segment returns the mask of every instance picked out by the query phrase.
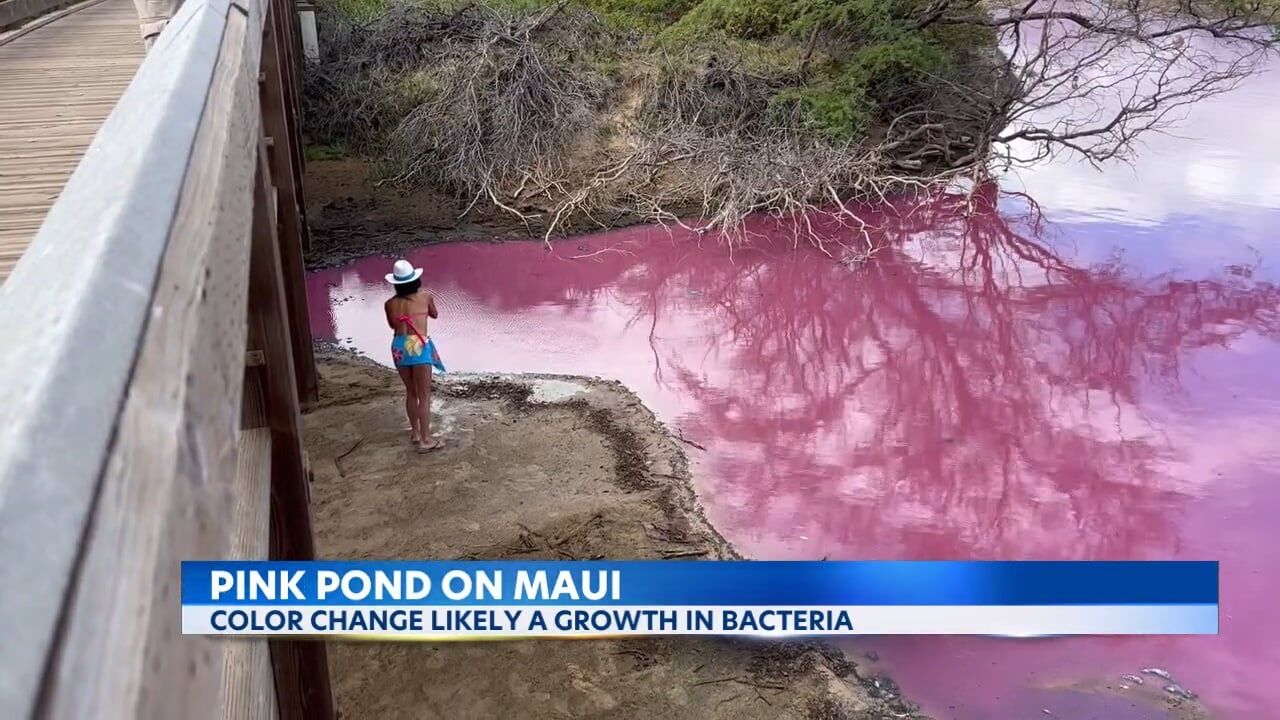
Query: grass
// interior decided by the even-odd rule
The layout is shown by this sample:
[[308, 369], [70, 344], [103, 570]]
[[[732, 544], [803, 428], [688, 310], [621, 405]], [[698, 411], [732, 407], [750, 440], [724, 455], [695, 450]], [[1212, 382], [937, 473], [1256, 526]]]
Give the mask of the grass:
[[[470, 197], [491, 197], [494, 186], [518, 190], [566, 186], [559, 175], [582, 163], [587, 178], [619, 158], [612, 155], [676, 132], [700, 151], [675, 155], [690, 162], [704, 162], [716, 152], [760, 156], [762, 147], [773, 147], [777, 158], [793, 152], [816, 154], [832, 168], [883, 141], [889, 120], [949, 94], [947, 76], [963, 71], [964, 57], [993, 53], [994, 35], [951, 28], [920, 30], [914, 25], [932, 0], [574, 0], [563, 5], [557, 0], [319, 0], [331, 19], [321, 27], [322, 43], [333, 50], [305, 76], [304, 111], [309, 138], [308, 158], [346, 157], [349, 151], [376, 159], [395, 182], [432, 185]], [[693, 185], [671, 172], [663, 180]], [[545, 176], [540, 186], [528, 179]]]
[[[714, 66], [763, 78], [775, 89], [767, 107], [789, 123], [799, 116], [802, 126], [833, 142], [846, 143], [868, 136], [874, 125], [897, 112], [903, 103], [925, 95], [932, 78], [949, 75], [967, 57], [991, 52], [995, 42], [992, 30], [942, 27], [919, 31], [914, 25], [931, 0], [570, 0], [570, 9], [591, 12], [605, 28], [628, 33], [640, 41], [595, 45], [584, 39], [564, 44], [563, 51], [589, 59], [592, 69], [624, 85], [631, 79], [634, 66], [663, 54], [673, 56], [659, 64], [665, 67], [684, 66], [691, 77]], [[400, 115], [428, 100], [435, 89], [432, 67], [395, 71], [395, 76], [378, 83], [376, 104], [383, 114]], [[358, 27], [367, 27], [385, 15], [395, 0], [321, 0], [325, 8]], [[478, 4], [511, 17], [513, 25], [557, 5], [557, 0], [478, 0]], [[477, 0], [406, 0], [409, 6], [434, 11], [436, 16], [457, 14], [477, 5]], [[351, 141], [368, 142], [371, 129], [395, 127], [401, 117], [387, 118], [389, 122], [369, 123], [355, 116]]]
[[347, 148], [341, 144], [333, 143], [335, 144], [308, 144], [304, 145], [303, 152], [305, 160], [309, 162], [341, 160], [351, 156]]

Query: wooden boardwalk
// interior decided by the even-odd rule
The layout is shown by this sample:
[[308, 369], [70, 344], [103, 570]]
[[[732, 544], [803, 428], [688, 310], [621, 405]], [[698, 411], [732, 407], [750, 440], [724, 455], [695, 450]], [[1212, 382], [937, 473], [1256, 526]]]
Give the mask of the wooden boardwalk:
[[91, 0], [63, 17], [0, 45], [0, 284], [6, 278], [27, 247], [100, 126], [130, 82], [144, 54], [135, 10], [131, 0]]

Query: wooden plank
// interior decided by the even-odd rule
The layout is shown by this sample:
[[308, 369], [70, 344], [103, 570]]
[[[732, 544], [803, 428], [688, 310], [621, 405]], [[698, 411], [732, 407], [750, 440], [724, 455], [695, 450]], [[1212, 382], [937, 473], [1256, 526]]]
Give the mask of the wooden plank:
[[[68, 4], [68, 0], [0, 0], [0, 30], [6, 30], [17, 27]], [[7, 39], [0, 35], [0, 43]]]
[[271, 8], [265, 27], [262, 73], [265, 79], [262, 88], [262, 99], [264, 131], [269, 136], [281, 140], [271, 145], [269, 152], [272, 182], [279, 191], [278, 233], [293, 356], [299, 396], [303, 402], [314, 402], [318, 397], [318, 385], [310, 327], [305, 284], [305, 265], [303, 255], [303, 232], [305, 216], [297, 191], [301, 178], [296, 176], [291, 154], [300, 144], [300, 138], [293, 136], [288, 117], [288, 99], [284, 93], [290, 78], [291, 67], [280, 57], [285, 44], [281, 29], [292, 13], [277, 13], [277, 4]]
[[269, 430], [262, 428], [243, 430], [239, 433], [236, 472], [230, 491], [233, 505], [229, 527], [230, 540], [229, 559], [267, 559], [269, 550], [269, 516], [271, 481], [271, 436]]
[[[43, 216], [55, 202], [63, 185], [133, 76], [144, 56], [135, 13], [131, 0], [95, 0], [25, 25], [20, 31], [0, 36], [0, 207], [12, 205], [11, 195], [30, 195], [41, 174], [51, 174], [57, 177], [34, 202], [33, 208]], [[0, 253], [21, 255], [36, 234], [28, 222], [18, 226], [0, 223]], [[12, 269], [13, 261], [0, 261], [0, 284]]]
[[267, 424], [262, 375], [264, 370], [259, 366], [245, 366], [241, 421], [241, 429], [265, 428]]
[[[269, 519], [271, 472], [271, 439], [269, 430], [262, 428], [241, 431], [239, 439], [237, 472], [232, 490], [234, 506], [232, 511], [230, 559], [266, 559], [269, 548]], [[224, 665], [221, 717], [234, 720], [267, 720], [278, 717], [268, 641], [264, 639], [233, 638], [228, 640]]]
[[[243, 403], [247, 241], [245, 236], [259, 118], [254, 102], [264, 14], [260, 0], [188, 0], [86, 155], [9, 284], [0, 289], [0, 331], [11, 351], [0, 359], [0, 392], [14, 401], [15, 425], [0, 440], [0, 586], [24, 586], [22, 597], [0, 592], [0, 631], [6, 649], [0, 661], [0, 706], [15, 717], [190, 717], [218, 713], [268, 718], [287, 707], [290, 717], [333, 717], [324, 643], [229, 642], [179, 636], [177, 568], [181, 558], [222, 557], [249, 544], [241, 473], [228, 480], [226, 469], [235, 450]], [[0, 200], [17, 232], [29, 232], [45, 190], [53, 203], [63, 166], [88, 140], [87, 110], [105, 112], [111, 101], [84, 95], [75, 81], [54, 92], [45, 83], [53, 74], [82, 67], [87, 60], [60, 55], [73, 45], [82, 56], [97, 32], [67, 35], [52, 54], [43, 46], [0, 58], [0, 120], [19, 118], [0, 134], [0, 161], [15, 157], [17, 172], [0, 172], [0, 186], [11, 180], [24, 193]], [[299, 443], [296, 389], [270, 374], [294, 371], [278, 357], [288, 325], [273, 337], [276, 360], [261, 368], [257, 407], [274, 437], [290, 427], [289, 471], [271, 487], [269, 550], [280, 557], [312, 557], [305, 457]], [[84, 269], [74, 298], [47, 283], [48, 273], [72, 262]], [[274, 688], [261, 683], [275, 655], [289, 694], [273, 705]], [[88, 342], [94, 354], [68, 353], [65, 363], [37, 362], [51, 348], [77, 348]], [[130, 68], [123, 63], [87, 56], [123, 83]], [[52, 319], [29, 314], [53, 298], [65, 310]], [[0, 275], [27, 235], [20, 245], [0, 246]], [[281, 299], [282, 269], [274, 256], [275, 291]], [[281, 386], [296, 393], [282, 405]], [[47, 601], [67, 593], [64, 607]], [[43, 563], [28, 568], [35, 549]], [[32, 113], [51, 110], [55, 122]]]
[[281, 65], [285, 82], [283, 95], [290, 134], [290, 155], [295, 180], [294, 197], [298, 205], [300, 216], [305, 219], [300, 224], [302, 249], [305, 253], [310, 250], [309, 229], [305, 221], [306, 207], [303, 186], [305, 171], [302, 136], [300, 86], [304, 66], [302, 49], [299, 7], [291, 0], [273, 0], [282, 8], [280, 25], [282, 29], [280, 47], [282, 52]]
[[[101, 483], [129, 381], [134, 372], [158, 277], [225, 26], [228, 4], [211, 0], [187, 0], [169, 42], [156, 47], [107, 120], [10, 277], [0, 289], [0, 334], [6, 346], [0, 354], [0, 396], [5, 398], [7, 428], [0, 436], [0, 588], [22, 588], [22, 592], [0, 592], [0, 707], [9, 718], [36, 714], [39, 700], [53, 691], [45, 684], [69, 608], [53, 599], [68, 597], [79, 568], [91, 510], [109, 498]], [[96, 12], [133, 11], [127, 0], [109, 0], [0, 47], [0, 89], [18, 67], [76, 53], [80, 63], [100, 62], [92, 34], [66, 31]], [[129, 663], [131, 655], [97, 657], [87, 684], [117, 662]], [[70, 285], [48, 281], [75, 267], [78, 281]], [[62, 37], [64, 44], [49, 48], [47, 32]], [[103, 706], [79, 717], [100, 717], [111, 711]], [[153, 437], [175, 435], [171, 423]]]
[[[250, 280], [250, 346], [262, 348], [266, 363], [261, 366], [267, 421], [272, 437], [271, 558], [276, 559], [303, 560], [315, 558], [309, 503], [308, 479], [301, 445], [302, 434], [280, 254], [273, 190], [268, 185], [269, 164], [264, 142], [260, 143], [259, 177], [255, 189], [253, 251]], [[328, 672], [327, 651], [323, 642], [300, 640], [272, 640], [271, 647], [280, 717], [289, 720], [331, 720], [335, 715]]]
[[221, 718], [229, 720], [274, 720], [279, 717], [273, 679], [269, 641], [265, 639], [230, 639], [226, 656], [226, 682]]
[[227, 640], [181, 636], [179, 564], [181, 560], [225, 557], [231, 548], [228, 534], [235, 474], [245, 339], [251, 207], [259, 113], [256, 83], [260, 41], [246, 12], [233, 5], [226, 16], [218, 55], [152, 303], [152, 309], [100, 489], [57, 655], [48, 673], [45, 713], [53, 717], [186, 717], [219, 708]]

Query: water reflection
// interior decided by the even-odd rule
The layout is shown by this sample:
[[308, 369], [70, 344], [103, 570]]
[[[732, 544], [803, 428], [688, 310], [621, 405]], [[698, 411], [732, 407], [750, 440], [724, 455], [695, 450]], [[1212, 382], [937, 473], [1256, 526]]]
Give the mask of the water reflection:
[[[1280, 356], [1280, 288], [1255, 275], [1257, 255], [1188, 276], [1147, 260], [1136, 243], [1119, 244], [1131, 253], [1083, 253], [1042, 222], [1030, 202], [985, 188], [973, 198], [951, 195], [869, 214], [880, 251], [865, 265], [850, 271], [815, 251], [770, 244], [734, 253], [656, 228], [635, 228], [561, 242], [550, 255], [538, 244], [435, 246], [413, 254], [441, 298], [442, 318], [432, 329], [452, 369], [595, 373], [625, 381], [668, 422], [709, 449], [697, 453], [699, 489], [715, 524], [746, 553], [760, 557], [959, 558], [1210, 558], [1224, 560], [1224, 595], [1232, 604], [1222, 638], [1064, 641], [1016, 644], [967, 639], [897, 641], [883, 652], [909, 691], [958, 717], [1001, 717], [1043, 701], [1045, 676], [1058, 688], [1160, 659], [1233, 717], [1256, 716], [1280, 698], [1274, 688], [1238, 687], [1240, 674], [1280, 676], [1280, 636], [1260, 621], [1279, 583], [1255, 571], [1277, 561], [1265, 519], [1280, 510], [1280, 460], [1265, 428], [1280, 418], [1280, 391], [1264, 384]], [[312, 316], [318, 337], [344, 338], [386, 363], [380, 307], [385, 258], [312, 275]], [[985, 662], [957, 674], [955, 664], [982, 654]], [[763, 220], [754, 230], [767, 236], [775, 229]], [[828, 226], [834, 240], [852, 231]]]
[[[1257, 239], [1268, 240], [1274, 227], [1274, 210], [1280, 207], [1280, 137], [1273, 131], [1280, 121], [1280, 103], [1274, 102], [1280, 89], [1280, 69], [1272, 68], [1260, 73], [1227, 95], [1195, 105], [1171, 132], [1149, 134], [1132, 164], [1111, 164], [1103, 171], [1072, 159], [1035, 166], [1006, 181], [1006, 186], [1024, 190], [1051, 211], [1055, 220], [1088, 223], [1120, 222], [1130, 226], [1165, 227], [1176, 232], [1190, 221], [1225, 223], [1255, 235]], [[1218, 237], [1195, 237], [1202, 248]]]
[[[717, 330], [699, 347], [689, 342], [666, 352], [667, 381], [698, 407], [683, 423], [694, 436], [716, 439], [708, 481], [718, 504], [732, 502], [729, 525], [750, 535], [758, 552], [804, 555], [816, 547], [835, 557], [1164, 557], [1175, 551], [1170, 504], [1197, 493], [1203, 479], [1168, 476], [1160, 465], [1174, 450], [1141, 407], [1143, 388], [1177, 389], [1182, 355], [1198, 347], [1227, 345], [1246, 331], [1276, 337], [1280, 290], [1230, 275], [1198, 281], [1139, 276], [1119, 261], [1079, 269], [1022, 231], [1031, 226], [985, 207], [966, 217], [962, 199], [952, 195], [907, 214], [879, 217], [887, 247], [876, 261], [853, 275], [814, 258], [779, 261], [758, 256], [731, 263], [650, 262], [617, 285], [656, 324], [674, 288], [695, 287], [703, 291], [664, 312], [695, 313]], [[730, 373], [709, 376], [702, 357], [728, 344]]]

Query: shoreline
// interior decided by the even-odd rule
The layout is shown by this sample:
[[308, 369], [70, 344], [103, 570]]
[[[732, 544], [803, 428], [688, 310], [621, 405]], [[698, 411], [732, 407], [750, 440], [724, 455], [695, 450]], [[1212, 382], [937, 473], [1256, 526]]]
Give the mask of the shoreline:
[[[493, 237], [492, 229], [471, 225], [463, 229], [430, 227], [404, 232], [405, 227], [417, 228], [416, 222], [430, 222], [431, 216], [443, 223], [439, 209], [425, 211], [415, 205], [415, 196], [396, 193], [386, 199], [377, 196], [375, 188], [365, 187], [365, 195], [360, 207], [370, 211], [370, 220], [361, 219], [359, 210], [349, 209], [349, 218], [367, 232], [348, 237], [349, 245], [337, 236], [329, 240], [338, 243], [338, 255], [322, 255], [315, 261], [308, 255], [308, 269], [341, 264], [370, 255], [389, 255], [399, 250], [447, 242], [541, 242], [539, 237], [519, 236]], [[1154, 711], [1172, 719], [1205, 720], [1213, 716], [1200, 702], [1161, 693], [1161, 688], [1151, 684], [1141, 687], [1130, 688], [1109, 674], [1094, 674], [1045, 688], [1054, 691], [1112, 696], [1146, 708], [1143, 712]], [[856, 666], [855, 677], [861, 685], [860, 693], [889, 693], [896, 697], [898, 687], [882, 675], [860, 675], [868, 665], [850, 664]], [[325, 350], [389, 372], [386, 368], [346, 347], [334, 345]], [[492, 379], [536, 379], [593, 381], [571, 375], [488, 375]], [[913, 705], [907, 715], [900, 710], [892, 711], [890, 717], [926, 717]], [[390, 233], [382, 238], [368, 229], [376, 222]], [[878, 669], [878, 656], [868, 652], [869, 665]], [[849, 662], [850, 652], [835, 650], [842, 662]], [[718, 533], [703, 516], [701, 520], [718, 537]], [[727, 549], [735, 557], [741, 557], [731, 546]], [[362, 183], [362, 176], [347, 176]], [[701, 509], [701, 504], [694, 495], [695, 506]], [[878, 715], [854, 715], [854, 717], [878, 717]], [[847, 715], [814, 715], [818, 716], [843, 717]], [[676, 447], [684, 455], [685, 447]], [[330, 172], [336, 169], [330, 164]]]
[[[1161, 688], [1150, 685], [1131, 689], [1115, 678], [1098, 676], [1079, 679], [1063, 686], [1055, 685], [1052, 689], [1067, 692], [1113, 696], [1146, 708], [1143, 712], [1157, 712], [1170, 718], [1202, 720], [1213, 716], [1199, 702], [1162, 694]], [[379, 245], [379, 238], [369, 236], [353, 243], [353, 249], [343, 248], [344, 252], [333, 264], [344, 263], [356, 258], [393, 252], [396, 247], [410, 248], [445, 242], [541, 242], [539, 238], [514, 237], [509, 240], [498, 240], [488, 237], [468, 235], [462, 231], [437, 233], [422, 231], [422, 233], [404, 233]], [[856, 675], [864, 693], [889, 693], [896, 697], [898, 690], [888, 679], [878, 675]], [[489, 375], [494, 378], [519, 380], [524, 379], [578, 380], [589, 382], [576, 376]], [[392, 214], [418, 211], [410, 206], [413, 200], [411, 196], [398, 196], [398, 206], [384, 211]], [[380, 368], [375, 362], [349, 349], [333, 345], [341, 356]], [[895, 717], [920, 718], [919, 709], [912, 709], [907, 715], [897, 710], [890, 715]], [[836, 650], [843, 662], [854, 656], [862, 663], [859, 651], [848, 653]], [[878, 656], [868, 652], [869, 665], [879, 672]], [[868, 664], [855, 665], [858, 673], [863, 672]], [[703, 516], [702, 520], [712, 532], [718, 534]], [[730, 546], [729, 551], [737, 558], [737, 554]], [[682, 454], [688, 448], [678, 447]], [[694, 502], [701, 509], [695, 495]], [[884, 685], [876, 686], [877, 679]], [[828, 717], [845, 717], [839, 714]], [[384, 219], [378, 222], [392, 222]]]
[[[515, 217], [496, 208], [468, 211], [467, 202], [426, 189], [404, 192], [392, 187], [369, 182], [369, 164], [359, 159], [310, 161], [307, 165], [305, 183], [308, 207], [307, 218], [311, 233], [311, 248], [305, 253], [304, 262], [307, 272], [335, 267], [372, 255], [392, 257], [403, 251], [430, 245], [457, 242], [497, 243], [510, 242], [544, 242], [536, 224], [527, 227]], [[557, 229], [555, 239], [646, 224], [648, 220], [632, 215], [620, 214], [609, 218], [607, 223], [579, 217], [568, 220]]]
[[[438, 379], [433, 421], [448, 447], [425, 456], [411, 454], [403, 440], [399, 379], [391, 370], [353, 351], [326, 346], [316, 349], [321, 376], [321, 401], [303, 417], [314, 476], [313, 494], [318, 548], [325, 558], [410, 557], [429, 559], [741, 559], [741, 555], [709, 523], [694, 490], [684, 449], [647, 407], [619, 382], [563, 375], [450, 374]], [[653, 638], [568, 642], [331, 644], [335, 690], [346, 717], [479, 716], [506, 708], [531, 717], [606, 714], [611, 717], [780, 717], [845, 719], [924, 718], [887, 677], [871, 673], [826, 641], [755, 642], [715, 638]], [[433, 675], [432, 689], [413, 690], [399, 680]]]

